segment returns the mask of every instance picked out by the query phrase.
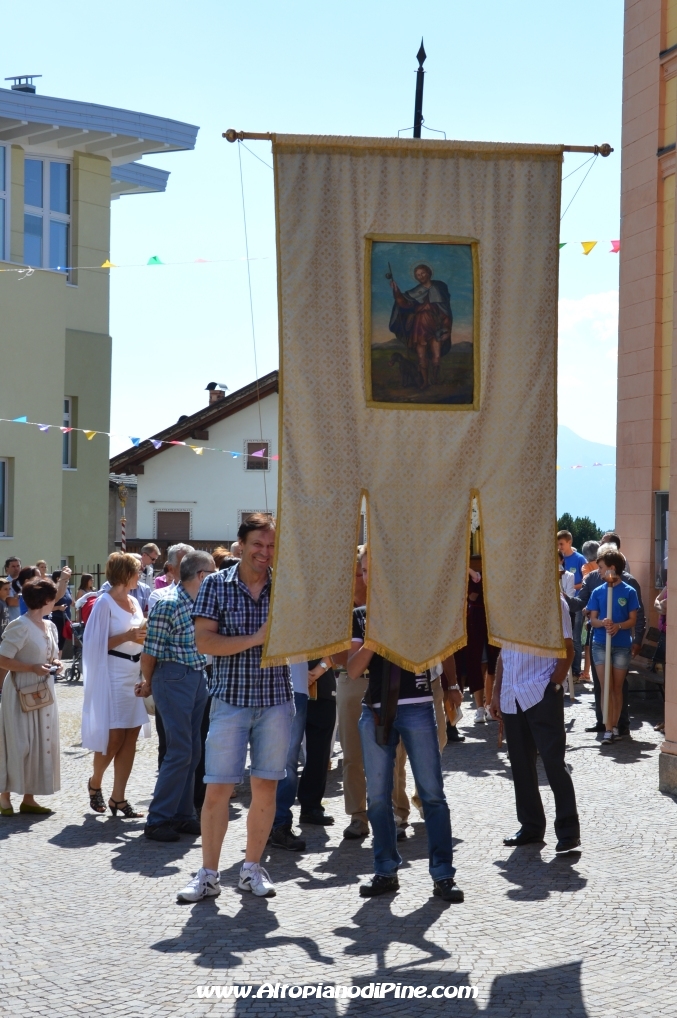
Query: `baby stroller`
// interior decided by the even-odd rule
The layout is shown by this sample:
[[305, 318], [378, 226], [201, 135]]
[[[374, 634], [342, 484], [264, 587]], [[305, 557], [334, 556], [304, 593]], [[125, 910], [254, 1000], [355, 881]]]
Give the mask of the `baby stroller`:
[[72, 635], [73, 657], [71, 663], [64, 673], [64, 681], [69, 684], [72, 684], [79, 681], [82, 676], [82, 640], [85, 626], [84, 623], [72, 623]]

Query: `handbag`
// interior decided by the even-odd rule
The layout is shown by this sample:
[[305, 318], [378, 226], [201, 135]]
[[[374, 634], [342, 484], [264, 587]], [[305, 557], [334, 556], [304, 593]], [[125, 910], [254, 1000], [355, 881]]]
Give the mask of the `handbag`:
[[21, 710], [26, 713], [50, 705], [54, 703], [54, 696], [52, 691], [47, 684], [47, 679], [39, 680], [35, 686], [20, 689], [17, 685], [14, 673], [12, 673], [12, 677], [19, 699]]

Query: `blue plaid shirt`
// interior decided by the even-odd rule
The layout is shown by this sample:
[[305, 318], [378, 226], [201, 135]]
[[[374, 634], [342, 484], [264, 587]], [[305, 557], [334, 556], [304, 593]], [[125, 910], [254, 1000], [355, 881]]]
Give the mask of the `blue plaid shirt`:
[[[287, 665], [261, 668], [262, 646], [256, 646], [242, 652], [227, 656], [214, 656], [209, 688], [212, 695], [234, 706], [256, 708], [272, 706], [290, 701], [293, 697], [290, 669]], [[204, 579], [193, 608], [193, 617], [204, 617], [218, 622], [218, 634], [230, 637], [254, 634], [268, 620], [271, 591], [271, 573], [256, 602], [246, 585], [239, 580], [239, 564], [228, 569], [211, 574]]]
[[144, 652], [156, 658], [157, 662], [166, 661], [178, 662], [198, 671], [205, 670], [206, 658], [197, 651], [192, 613], [193, 607], [193, 600], [182, 585], [178, 585], [152, 607], [148, 621]]

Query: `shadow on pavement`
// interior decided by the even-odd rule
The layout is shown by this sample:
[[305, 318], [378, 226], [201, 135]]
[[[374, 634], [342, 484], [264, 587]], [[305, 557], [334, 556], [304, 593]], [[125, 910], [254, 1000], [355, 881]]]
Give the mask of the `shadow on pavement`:
[[507, 891], [507, 897], [517, 901], [538, 901], [545, 900], [553, 893], [574, 893], [583, 889], [587, 884], [587, 880], [574, 868], [580, 860], [580, 852], [557, 856], [547, 862], [541, 859], [541, 847], [537, 844], [522, 847], [513, 851], [507, 860], [497, 860], [494, 864], [506, 880], [515, 886]]

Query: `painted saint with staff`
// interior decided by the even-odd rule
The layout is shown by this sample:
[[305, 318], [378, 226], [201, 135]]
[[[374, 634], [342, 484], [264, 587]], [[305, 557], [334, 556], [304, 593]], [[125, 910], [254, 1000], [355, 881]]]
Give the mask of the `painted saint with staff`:
[[419, 388], [424, 389], [438, 382], [440, 370], [440, 359], [451, 349], [451, 335], [453, 320], [449, 289], [445, 282], [433, 278], [433, 270], [428, 264], [422, 263], [414, 267], [413, 275], [418, 285], [403, 292], [394, 279], [390, 267], [386, 277], [390, 279], [394, 300], [389, 326], [391, 332], [410, 350], [416, 355], [420, 376]]

